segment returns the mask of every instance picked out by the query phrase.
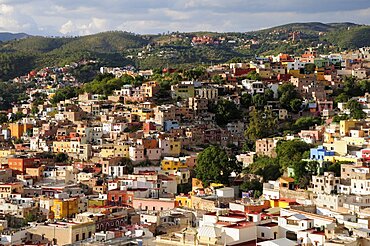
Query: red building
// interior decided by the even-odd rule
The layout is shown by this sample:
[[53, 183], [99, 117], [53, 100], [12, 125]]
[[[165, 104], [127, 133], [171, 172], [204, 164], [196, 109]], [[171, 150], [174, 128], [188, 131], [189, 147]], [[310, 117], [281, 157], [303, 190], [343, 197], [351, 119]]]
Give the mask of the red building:
[[126, 191], [128, 190], [120, 190], [116, 189], [118, 190], [112, 190], [108, 191], [108, 204], [111, 205], [119, 205], [117, 206], [124, 205], [132, 205], [132, 200], [133, 202], [134, 194], [131, 192]]

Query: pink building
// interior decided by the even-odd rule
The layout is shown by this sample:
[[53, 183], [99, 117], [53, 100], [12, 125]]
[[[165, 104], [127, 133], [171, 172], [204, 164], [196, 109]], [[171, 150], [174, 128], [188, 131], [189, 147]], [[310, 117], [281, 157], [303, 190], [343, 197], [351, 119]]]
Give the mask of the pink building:
[[297, 134], [299, 135], [301, 139], [305, 140], [307, 142], [306, 140], [310, 139], [312, 142], [313, 143], [314, 143], [318, 141], [322, 141], [323, 136], [321, 131], [315, 130], [300, 130], [302, 131]]
[[138, 198], [134, 198], [133, 202], [133, 206], [135, 209], [148, 210], [158, 211], [165, 210], [170, 210], [176, 207], [176, 203], [175, 200], [171, 199], [163, 199], [165, 198], [159, 199], [150, 199]]

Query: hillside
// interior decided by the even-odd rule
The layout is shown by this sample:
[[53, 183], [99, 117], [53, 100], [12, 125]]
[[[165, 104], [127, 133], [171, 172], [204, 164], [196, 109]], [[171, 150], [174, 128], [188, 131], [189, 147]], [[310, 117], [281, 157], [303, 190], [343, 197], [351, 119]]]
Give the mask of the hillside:
[[[4, 42], [0, 43], [0, 80], [6, 80], [26, 73], [31, 69], [47, 66], [62, 65], [83, 59], [97, 59], [101, 65], [114, 66], [122, 66], [130, 64], [143, 68], [162, 67], [167, 65], [176, 66], [217, 63], [227, 61], [231, 59], [242, 60], [248, 59], [256, 55], [276, 54], [283, 52], [300, 55], [305, 48], [320, 45], [318, 53], [336, 52], [346, 49], [352, 49], [370, 45], [370, 26], [359, 25], [352, 23], [327, 23], [311, 22], [309, 23], [293, 23], [257, 31], [241, 33], [220, 33], [212, 32], [174, 33], [163, 35], [140, 35], [119, 31], [114, 31], [79, 37], [61, 37], [57, 38], [34, 36]], [[205, 35], [214, 38], [218, 43], [195, 45], [191, 43], [192, 37]], [[298, 33], [298, 39], [292, 40], [292, 32]], [[253, 45], [252, 39], [258, 43]]]
[[355, 26], [359, 26], [356, 24], [347, 22], [343, 23], [327, 23], [313, 22], [310, 22], [306, 23], [292, 23], [278, 26], [253, 32], [252, 33], [258, 34], [269, 33], [274, 31], [283, 30], [287, 31], [314, 32], [330, 32], [335, 30], [338, 28], [346, 28]]
[[1, 32], [0, 35], [0, 42], [12, 41], [10, 40], [12, 40], [25, 38], [31, 36], [25, 33], [13, 33], [5, 32]]
[[5, 42], [0, 44], [0, 80], [6, 80], [26, 73], [32, 69], [47, 66], [62, 65], [83, 59], [97, 59], [103, 64], [118, 66], [131, 63], [122, 56], [122, 52], [127, 49], [134, 48], [141, 48], [149, 43], [149, 41], [138, 35], [125, 32], [105, 32], [93, 35], [78, 37], [71, 37], [55, 38], [36, 36], [31, 36], [23, 39]]

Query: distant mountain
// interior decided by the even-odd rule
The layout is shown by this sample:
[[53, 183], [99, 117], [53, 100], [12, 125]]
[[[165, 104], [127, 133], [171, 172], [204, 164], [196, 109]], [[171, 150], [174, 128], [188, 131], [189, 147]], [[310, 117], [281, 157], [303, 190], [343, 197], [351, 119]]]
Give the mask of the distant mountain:
[[[370, 46], [370, 26], [351, 23], [330, 23], [311, 22], [307, 23], [293, 23], [251, 32], [234, 32], [224, 33], [210, 32], [174, 33], [159, 35], [139, 35], [132, 33], [120, 31], [113, 31], [78, 37], [53, 37], [31, 36], [23, 34], [0, 33], [0, 40], [9, 40], [0, 42], [0, 80], [6, 80], [26, 73], [32, 69], [48, 66], [62, 65], [83, 59], [95, 59], [99, 61], [99, 65], [120, 66], [131, 64], [143, 69], [167, 66], [191, 66], [195, 64], [203, 64], [220, 63], [232, 60], [245, 60], [258, 55], [277, 54], [281, 52], [298, 55], [303, 53], [307, 47], [318, 47], [318, 53], [339, 52], [345, 49], [353, 49], [365, 46]], [[191, 45], [192, 36], [211, 36], [218, 40], [218, 44]], [[297, 31], [296, 38], [293, 42], [292, 33]], [[252, 39], [259, 42], [251, 42]]]
[[4, 42], [17, 39], [21, 39], [31, 36], [25, 33], [14, 33], [4, 32], [0, 32], [0, 41], [3, 42]]
[[346, 28], [350, 27], [359, 26], [359, 25], [352, 23], [347, 22], [341, 23], [328, 23], [312, 22], [309, 22], [305, 23], [292, 23], [283, 25], [252, 32], [255, 33], [262, 33], [276, 31], [280, 30], [291, 31], [312, 32], [328, 32], [333, 31], [339, 28]]

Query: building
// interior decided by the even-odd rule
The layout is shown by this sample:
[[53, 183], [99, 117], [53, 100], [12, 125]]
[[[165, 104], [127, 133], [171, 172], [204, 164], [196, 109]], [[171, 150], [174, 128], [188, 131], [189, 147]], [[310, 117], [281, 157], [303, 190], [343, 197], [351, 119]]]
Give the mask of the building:
[[276, 157], [276, 153], [275, 148], [276, 148], [277, 140], [276, 140], [272, 138], [266, 138], [264, 139], [260, 139], [256, 140], [256, 154], [260, 156], [263, 156]]
[[39, 238], [40, 240], [44, 238], [48, 239], [50, 242], [54, 242], [55, 245], [67, 245], [75, 243], [90, 238], [95, 234], [96, 226], [94, 222], [77, 223], [73, 222], [58, 222], [56, 223], [46, 223], [38, 224], [34, 227], [32, 227], [27, 230], [29, 234]]
[[35, 159], [33, 158], [23, 158], [19, 157], [21, 158], [9, 158], [8, 160], [8, 164], [9, 168], [18, 173], [25, 174], [27, 168], [31, 168], [36, 166]]

